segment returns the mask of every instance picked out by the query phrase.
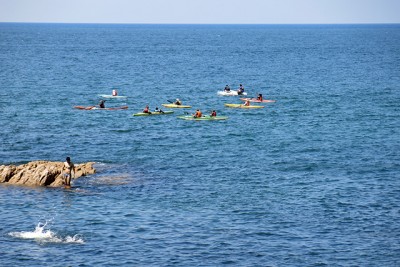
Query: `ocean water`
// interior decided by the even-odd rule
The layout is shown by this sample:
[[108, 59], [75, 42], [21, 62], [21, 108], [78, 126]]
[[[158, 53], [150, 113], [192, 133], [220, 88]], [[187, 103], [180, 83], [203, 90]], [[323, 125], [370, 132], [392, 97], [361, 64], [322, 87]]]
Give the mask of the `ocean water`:
[[[0, 28], [0, 164], [20, 164], [35, 160], [63, 161], [69, 155], [75, 163], [94, 161], [98, 173], [73, 181], [73, 189], [21, 187], [0, 184], [0, 266], [360, 266], [400, 266], [400, 25], [165, 25], [15, 24], [1, 23]], [[228, 84], [235, 89], [242, 83], [250, 97], [259, 93], [277, 102], [264, 104], [265, 108], [254, 110], [228, 109], [223, 103], [240, 103], [239, 97], [218, 96], [216, 92]], [[194, 108], [187, 110], [176, 110], [173, 115], [133, 118], [132, 113], [140, 112], [147, 103], [153, 109], [177, 98]], [[99, 103], [99, 94], [109, 94], [115, 88], [128, 99], [106, 101], [108, 107], [128, 105], [130, 109], [111, 111], [73, 109], [77, 105], [90, 106]], [[229, 118], [225, 121], [184, 121], [176, 117], [199, 108], [206, 114], [213, 109]]]

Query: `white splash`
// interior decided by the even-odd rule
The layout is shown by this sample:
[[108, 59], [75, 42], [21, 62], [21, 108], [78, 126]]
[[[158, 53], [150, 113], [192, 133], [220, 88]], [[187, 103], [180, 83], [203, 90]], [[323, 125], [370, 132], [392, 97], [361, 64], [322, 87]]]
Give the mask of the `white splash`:
[[83, 239], [78, 235], [73, 235], [75, 236], [70, 237], [72, 236], [66, 236], [64, 240], [65, 243], [76, 243], [83, 244], [85, 243]]
[[16, 238], [27, 239], [33, 239], [39, 242], [60, 243], [74, 243], [83, 244], [85, 243], [83, 239], [83, 238], [78, 235], [62, 237], [57, 236], [55, 232], [54, 232], [49, 229], [44, 229], [47, 225], [47, 220], [44, 224], [39, 222], [34, 231], [30, 232], [28, 231], [14, 232], [10, 232], [9, 235]]

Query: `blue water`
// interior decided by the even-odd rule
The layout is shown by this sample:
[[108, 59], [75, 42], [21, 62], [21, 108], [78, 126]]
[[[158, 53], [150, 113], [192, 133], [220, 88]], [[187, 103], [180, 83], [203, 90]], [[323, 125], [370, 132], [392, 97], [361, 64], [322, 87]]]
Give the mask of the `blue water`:
[[[20, 164], [35, 160], [63, 161], [69, 155], [75, 163], [96, 161], [97, 174], [74, 181], [73, 189], [35, 188], [0, 185], [0, 266], [7, 266], [383, 266], [400, 266], [400, 25], [121, 25], [13, 24], [2, 23], [0, 27], [0, 164]], [[230, 118], [226, 121], [187, 121], [176, 119], [186, 111], [176, 110], [174, 115], [147, 117], [132, 117], [148, 103], [152, 109], [177, 98], [194, 107], [187, 112], [200, 108], [205, 114], [213, 109]], [[238, 97], [216, 96], [226, 84], [236, 89], [241, 82], [251, 97], [263, 92], [264, 98], [278, 100], [258, 110], [225, 109], [224, 103], [241, 103]], [[99, 102], [98, 94], [110, 94], [114, 87], [128, 99], [106, 101], [108, 107], [128, 105], [129, 110], [109, 111], [85, 111], [72, 108], [77, 105], [91, 106]]]

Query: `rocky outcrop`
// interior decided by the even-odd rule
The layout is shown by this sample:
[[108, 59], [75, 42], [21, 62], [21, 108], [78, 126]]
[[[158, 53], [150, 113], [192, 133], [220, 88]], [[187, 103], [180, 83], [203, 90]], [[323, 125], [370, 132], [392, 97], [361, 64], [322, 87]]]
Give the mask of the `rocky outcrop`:
[[[63, 185], [63, 162], [39, 161], [34, 161], [26, 164], [15, 166], [17, 165], [0, 165], [0, 183], [4, 183], [17, 185], [38, 186], [44, 186], [57, 187]], [[82, 164], [75, 164], [75, 175], [72, 176], [76, 179], [80, 177], [95, 173], [94, 162], [90, 162]]]

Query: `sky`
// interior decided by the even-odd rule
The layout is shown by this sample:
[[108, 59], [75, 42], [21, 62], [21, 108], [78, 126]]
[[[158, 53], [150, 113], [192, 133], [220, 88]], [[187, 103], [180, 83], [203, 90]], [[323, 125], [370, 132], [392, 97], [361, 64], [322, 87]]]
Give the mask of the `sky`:
[[70, 23], [116, 23], [155, 24], [324, 24], [379, 23], [400, 23], [400, 0], [0, 0], [0, 22], [37, 22]]

